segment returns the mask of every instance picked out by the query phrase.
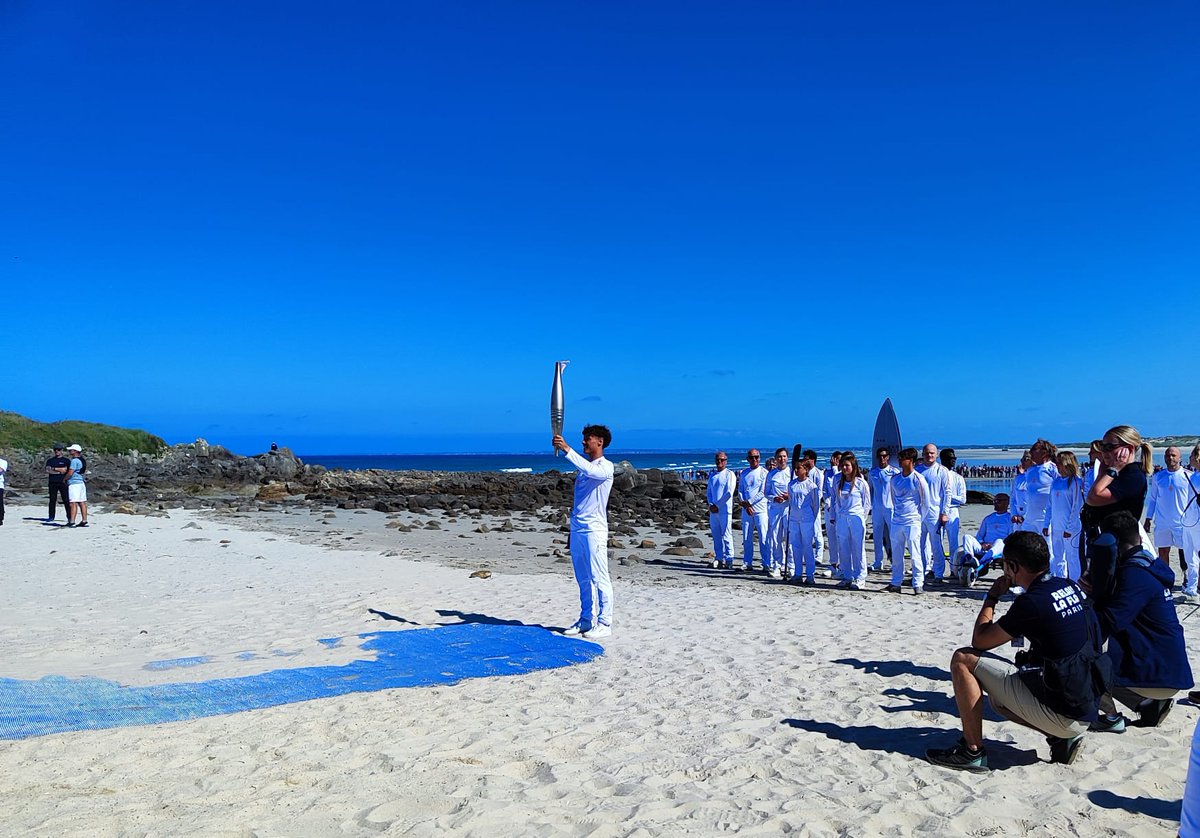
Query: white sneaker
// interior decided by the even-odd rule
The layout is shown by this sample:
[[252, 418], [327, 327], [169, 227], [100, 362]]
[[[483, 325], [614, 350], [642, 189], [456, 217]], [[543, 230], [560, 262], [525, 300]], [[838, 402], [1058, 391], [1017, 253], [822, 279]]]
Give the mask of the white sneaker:
[[710, 564], [710, 569], [720, 569], [722, 566], [721, 562], [717, 560], [713, 560]]
[[591, 628], [581, 620], [561, 632], [567, 636], [578, 636], [582, 634], [586, 634]]
[[599, 623], [589, 630], [583, 632], [583, 637], [590, 640], [599, 638], [608, 637], [612, 635], [611, 627], [607, 625]]
[[779, 568], [773, 568], [770, 572], [770, 578], [774, 580], [778, 580], [782, 579], [782, 574]]

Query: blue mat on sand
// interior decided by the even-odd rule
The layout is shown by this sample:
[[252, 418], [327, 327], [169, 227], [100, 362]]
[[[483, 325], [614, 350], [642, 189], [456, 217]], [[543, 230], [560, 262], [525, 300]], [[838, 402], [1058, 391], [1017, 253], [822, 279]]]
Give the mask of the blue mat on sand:
[[[345, 665], [275, 670], [250, 676], [144, 687], [126, 687], [105, 679], [49, 676], [33, 682], [0, 677], [0, 739], [20, 739], [59, 732], [151, 724], [218, 715], [326, 697], [391, 688], [453, 684], [467, 678], [513, 675], [587, 662], [604, 653], [600, 645], [567, 638], [540, 627], [470, 623], [444, 627], [364, 634], [363, 651], [376, 653], [374, 660], [357, 660]], [[206, 658], [185, 658], [146, 666], [152, 670], [203, 664]]]

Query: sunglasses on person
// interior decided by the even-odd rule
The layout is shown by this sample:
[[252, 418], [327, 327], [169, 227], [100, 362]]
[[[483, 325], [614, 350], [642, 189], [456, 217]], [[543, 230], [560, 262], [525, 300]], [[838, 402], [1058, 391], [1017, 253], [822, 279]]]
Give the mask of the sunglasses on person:
[[1104, 453], [1110, 453], [1122, 447], [1127, 447], [1127, 444], [1122, 442], [1108, 442], [1100, 441], [1096, 446], [1098, 450]]

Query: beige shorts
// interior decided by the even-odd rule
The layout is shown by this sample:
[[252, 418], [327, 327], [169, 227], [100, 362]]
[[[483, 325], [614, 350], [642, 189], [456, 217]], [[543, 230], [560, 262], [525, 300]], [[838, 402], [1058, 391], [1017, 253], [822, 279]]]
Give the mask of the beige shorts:
[[1003, 708], [1049, 736], [1071, 738], [1082, 734], [1088, 729], [1088, 722], [1075, 720], [1057, 713], [1040, 702], [1019, 676], [1017, 667], [1010, 662], [991, 656], [981, 656], [973, 673], [996, 710]]

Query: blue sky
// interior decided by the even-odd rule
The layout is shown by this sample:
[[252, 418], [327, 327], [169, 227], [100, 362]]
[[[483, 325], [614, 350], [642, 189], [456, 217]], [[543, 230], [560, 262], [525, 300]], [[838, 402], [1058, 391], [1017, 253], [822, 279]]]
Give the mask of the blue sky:
[[567, 357], [567, 427], [606, 421], [622, 448], [788, 443], [867, 444], [879, 403], [892, 396], [906, 436], [952, 443], [1087, 439], [1121, 421], [1153, 434], [1200, 431], [1193, 314], [1200, 263], [1198, 4], [726, 3], [63, 3], [0, 3], [0, 305], [0, 407], [44, 420], [75, 418], [142, 427], [177, 443], [201, 436], [249, 454], [275, 440], [307, 453], [539, 450], [546, 444], [552, 361]]

